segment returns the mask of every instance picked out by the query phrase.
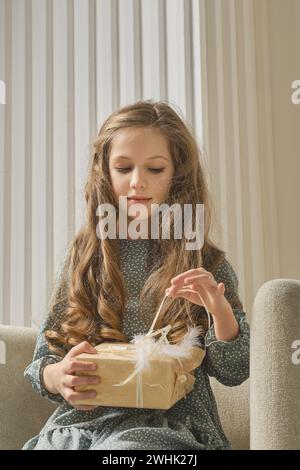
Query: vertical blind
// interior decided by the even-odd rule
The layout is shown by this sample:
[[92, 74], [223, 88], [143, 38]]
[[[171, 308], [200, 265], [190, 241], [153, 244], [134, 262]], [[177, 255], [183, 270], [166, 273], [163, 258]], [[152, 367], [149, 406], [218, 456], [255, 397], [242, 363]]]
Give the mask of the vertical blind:
[[[290, 0], [288, 9], [278, 0], [0, 0], [0, 79], [6, 83], [6, 104], [0, 107], [0, 323], [38, 327], [43, 316], [58, 266], [67, 245], [82, 224], [84, 215], [83, 192], [91, 141], [108, 115], [123, 105], [142, 99], [167, 100], [188, 124], [203, 154], [204, 167], [215, 208], [214, 241], [224, 250], [237, 273], [245, 311], [250, 315], [255, 294], [264, 281], [281, 276], [283, 265], [288, 277], [294, 277], [291, 260], [299, 258], [296, 242], [299, 225], [296, 218], [298, 186], [291, 191], [288, 180], [295, 181], [298, 147], [291, 131], [288, 142], [281, 130], [288, 121], [290, 129], [296, 129], [296, 118], [292, 120], [290, 99], [284, 87], [299, 77], [295, 74], [289, 77], [289, 71], [299, 55], [297, 20], [299, 13], [296, 0]], [[287, 149], [288, 165], [283, 165], [280, 149]], [[288, 67], [278, 67], [278, 57], [285, 58]], [[285, 38], [284, 43], [278, 39], [278, 29]], [[279, 223], [279, 216], [289, 222], [284, 225]], [[284, 228], [291, 223], [290, 232]]]
[[166, 99], [187, 122], [201, 147], [203, 141], [202, 126], [200, 31], [200, 3], [196, 0], [0, 0], [0, 79], [6, 83], [6, 105], [1, 105], [0, 142], [1, 157], [0, 188], [0, 255], [2, 262], [0, 273], [0, 323], [13, 325], [36, 326], [40, 324], [59, 264], [67, 244], [82, 224], [84, 215], [83, 191], [89, 155], [89, 145], [105, 119], [119, 107], [141, 99]]

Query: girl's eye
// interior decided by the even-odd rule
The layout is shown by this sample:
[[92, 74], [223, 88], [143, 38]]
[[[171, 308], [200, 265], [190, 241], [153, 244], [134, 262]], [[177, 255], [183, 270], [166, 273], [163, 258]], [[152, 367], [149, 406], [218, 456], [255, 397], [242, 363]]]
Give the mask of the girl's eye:
[[163, 168], [153, 168], [149, 170], [153, 172], [155, 173], [158, 173], [163, 171], [165, 169]]
[[129, 168], [117, 168], [115, 169], [119, 172], [124, 172], [124, 173], [128, 171], [129, 170], [131, 169]]
[[[163, 168], [149, 168], [150, 171], [156, 173], [162, 172], [165, 169]], [[116, 168], [116, 170], [123, 173], [127, 172], [131, 170], [131, 168]]]

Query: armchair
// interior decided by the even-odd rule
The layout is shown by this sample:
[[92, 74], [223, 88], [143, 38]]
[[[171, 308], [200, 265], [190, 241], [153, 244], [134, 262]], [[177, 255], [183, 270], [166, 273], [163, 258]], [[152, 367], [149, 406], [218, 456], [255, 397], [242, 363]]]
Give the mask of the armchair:
[[[251, 335], [250, 379], [236, 387], [226, 387], [212, 378], [211, 383], [217, 400], [220, 417], [226, 434], [234, 449], [300, 449], [300, 365], [294, 364], [291, 359], [293, 351], [291, 343], [300, 338], [300, 281], [289, 279], [276, 279], [267, 282], [261, 286], [256, 295], [252, 312]], [[26, 441], [38, 433], [57, 406], [36, 394], [23, 375], [25, 368], [32, 360], [37, 331], [31, 328], [0, 325], [0, 449], [20, 449]]]

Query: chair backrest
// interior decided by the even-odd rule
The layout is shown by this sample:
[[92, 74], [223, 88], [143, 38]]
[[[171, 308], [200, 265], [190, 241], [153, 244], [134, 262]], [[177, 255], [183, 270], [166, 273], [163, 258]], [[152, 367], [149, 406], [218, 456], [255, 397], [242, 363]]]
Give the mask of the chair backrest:
[[36, 339], [36, 330], [28, 328], [6, 326], [0, 325], [0, 420], [1, 424], [0, 429], [0, 449], [19, 449], [32, 437], [38, 434], [45, 422], [55, 409], [56, 405], [38, 395], [32, 388], [29, 382], [25, 378], [23, 374], [26, 367], [32, 360], [33, 352]]
[[[37, 394], [23, 375], [25, 369], [32, 359], [36, 338], [36, 330], [29, 328], [6, 326], [0, 325], [0, 419], [1, 423], [0, 432], [0, 449], [20, 449], [28, 439], [38, 434], [48, 418], [57, 406]], [[249, 390], [248, 381], [237, 387], [225, 387], [215, 380], [211, 379], [212, 387], [217, 400], [220, 417], [226, 434], [234, 449], [249, 449]]]
[[240, 385], [233, 387], [224, 386], [212, 377], [210, 381], [216, 400], [220, 418], [224, 431], [234, 450], [240, 450], [250, 449], [250, 397], [249, 399], [250, 392], [249, 379]]

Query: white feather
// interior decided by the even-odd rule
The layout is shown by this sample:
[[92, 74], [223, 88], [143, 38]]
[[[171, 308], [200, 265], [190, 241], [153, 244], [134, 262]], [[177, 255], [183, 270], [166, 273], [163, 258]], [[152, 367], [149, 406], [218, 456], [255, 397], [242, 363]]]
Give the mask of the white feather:
[[151, 355], [154, 353], [159, 355], [164, 354], [177, 358], [187, 358], [191, 352], [191, 348], [195, 346], [200, 347], [202, 346], [201, 341], [199, 337], [203, 331], [201, 326], [189, 328], [183, 339], [178, 344], [171, 344], [163, 342], [155, 341], [154, 337], [148, 336], [144, 334], [135, 335], [132, 340], [131, 343], [135, 344], [136, 352], [136, 360], [135, 371], [139, 372], [148, 369]]
[[187, 358], [191, 352], [191, 348], [195, 346], [200, 347], [202, 346], [199, 336], [202, 332], [202, 328], [199, 326], [195, 327], [189, 328], [186, 334], [180, 342], [174, 345], [168, 344], [163, 344], [162, 347], [161, 352], [170, 356], [178, 358]]

